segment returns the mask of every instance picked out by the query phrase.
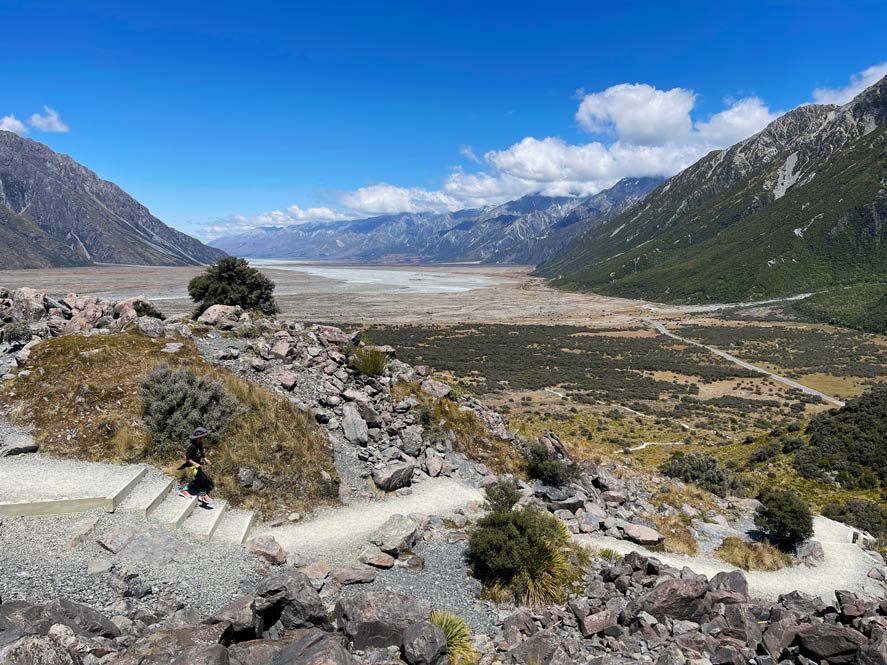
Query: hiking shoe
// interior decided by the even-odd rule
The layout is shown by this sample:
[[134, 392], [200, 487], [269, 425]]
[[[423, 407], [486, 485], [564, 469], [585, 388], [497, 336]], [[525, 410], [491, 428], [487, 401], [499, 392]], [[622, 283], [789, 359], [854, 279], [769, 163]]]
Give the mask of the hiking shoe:
[[213, 499], [208, 495], [204, 494], [199, 497], [199, 501], [203, 502], [208, 504], [213, 502]]
[[178, 493], [180, 494], [178, 495], [184, 498], [192, 498], [193, 494], [192, 496], [188, 491], [184, 489], [180, 489]]

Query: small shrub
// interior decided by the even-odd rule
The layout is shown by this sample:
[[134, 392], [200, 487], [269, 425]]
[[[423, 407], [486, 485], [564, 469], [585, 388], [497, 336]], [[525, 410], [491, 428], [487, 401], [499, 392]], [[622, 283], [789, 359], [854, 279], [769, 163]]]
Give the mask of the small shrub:
[[134, 303], [133, 308], [136, 314], [140, 317], [145, 316], [165, 320], [166, 317], [151, 303], [147, 301], [139, 300]]
[[499, 511], [511, 511], [513, 507], [520, 500], [521, 496], [516, 482], [512, 480], [500, 480], [486, 488], [485, 492], [489, 509], [494, 512]]
[[774, 442], [772, 442], [752, 453], [749, 457], [748, 464], [751, 466], [757, 464], [762, 463], [775, 457], [781, 450], [780, 446]]
[[526, 455], [526, 472], [532, 478], [540, 480], [546, 484], [557, 487], [569, 483], [578, 476], [578, 469], [575, 463], [562, 461], [553, 455], [544, 444], [538, 442], [529, 444]]
[[757, 570], [762, 571], [775, 571], [793, 564], [792, 558], [780, 550], [765, 543], [752, 543], [737, 537], [727, 537], [717, 551], [718, 558], [747, 571]]
[[566, 597], [570, 584], [580, 576], [580, 568], [572, 563], [569, 554], [570, 535], [562, 521], [540, 509], [532, 506], [518, 512], [494, 511], [480, 520], [469, 541], [468, 560], [474, 574], [485, 586], [489, 596], [498, 599], [533, 604], [548, 604], [561, 601]]
[[378, 376], [382, 374], [388, 361], [389, 355], [382, 351], [372, 349], [360, 348], [351, 357], [350, 363], [353, 368], [365, 375], [370, 376]]
[[223, 429], [240, 413], [241, 408], [239, 402], [225, 390], [224, 385], [220, 382], [185, 369], [174, 370], [164, 363], [151, 371], [140, 381], [143, 421], [152, 435], [157, 454], [171, 455], [182, 450], [190, 434], [198, 427], [204, 427], [215, 433]]
[[808, 506], [795, 492], [783, 490], [768, 490], [760, 494], [758, 498], [762, 505], [755, 514], [755, 524], [769, 542], [785, 552], [794, 551], [797, 545], [813, 535], [812, 517]]
[[659, 469], [667, 476], [679, 479], [684, 482], [693, 483], [710, 492], [722, 497], [739, 492], [742, 488], [742, 481], [727, 469], [720, 465], [717, 459], [711, 456], [695, 453], [691, 453], [680, 457], [675, 457], [664, 463]]
[[24, 322], [8, 323], [0, 332], [0, 340], [10, 344], [25, 344], [32, 339], [32, 332], [27, 323]]
[[804, 446], [804, 443], [802, 439], [798, 437], [785, 437], [782, 442], [782, 453], [789, 454], [798, 450]]
[[217, 304], [235, 306], [239, 306], [245, 310], [271, 315], [276, 314], [279, 309], [273, 297], [274, 283], [257, 270], [251, 267], [245, 259], [232, 257], [225, 257], [207, 268], [205, 272], [192, 279], [188, 285], [189, 295], [198, 306], [194, 314], [195, 318], [211, 306]]
[[429, 618], [429, 622], [439, 627], [446, 637], [448, 662], [454, 665], [471, 665], [477, 662], [479, 654], [472, 649], [471, 633], [469, 627], [463, 619], [454, 613], [441, 611], [434, 611]]
[[823, 516], [849, 525], [867, 531], [881, 541], [887, 540], [887, 508], [873, 501], [853, 499], [841, 504], [827, 504], [822, 511]]

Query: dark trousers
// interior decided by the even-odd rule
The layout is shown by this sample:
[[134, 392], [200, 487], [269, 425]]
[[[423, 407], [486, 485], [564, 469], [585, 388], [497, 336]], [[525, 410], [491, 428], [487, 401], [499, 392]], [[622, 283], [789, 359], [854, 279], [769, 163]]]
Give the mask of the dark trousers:
[[194, 479], [189, 483], [188, 488], [189, 493], [195, 495], [209, 493], [213, 487], [213, 483], [200, 467], [196, 472]]

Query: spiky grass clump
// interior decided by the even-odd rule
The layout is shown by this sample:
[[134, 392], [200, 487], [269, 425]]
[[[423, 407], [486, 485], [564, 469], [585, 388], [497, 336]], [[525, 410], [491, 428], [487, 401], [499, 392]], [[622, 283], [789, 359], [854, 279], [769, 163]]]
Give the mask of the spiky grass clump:
[[688, 518], [682, 513], [668, 517], [652, 517], [657, 529], [664, 537], [663, 547], [665, 552], [676, 553], [692, 556], [698, 554], [698, 543], [688, 525]]
[[451, 612], [436, 611], [431, 614], [429, 621], [440, 628], [446, 637], [448, 662], [452, 665], [472, 665], [477, 662], [479, 655], [472, 647], [471, 634], [469, 627], [461, 617]]
[[359, 348], [353, 355], [350, 362], [351, 366], [363, 374], [369, 376], [378, 376], [382, 374], [389, 359], [389, 355], [383, 351], [375, 349]]
[[793, 565], [794, 561], [791, 557], [778, 549], [765, 543], [752, 543], [737, 537], [727, 537], [717, 551], [718, 558], [747, 571], [773, 571]]

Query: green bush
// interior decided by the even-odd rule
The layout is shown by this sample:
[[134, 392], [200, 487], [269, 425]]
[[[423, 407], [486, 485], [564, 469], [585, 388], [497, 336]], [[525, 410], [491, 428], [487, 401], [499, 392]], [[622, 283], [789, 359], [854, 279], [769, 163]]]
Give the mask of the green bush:
[[385, 352], [373, 349], [360, 348], [351, 357], [350, 364], [353, 368], [365, 375], [370, 376], [378, 376], [382, 374], [390, 356]]
[[536, 442], [528, 445], [526, 453], [526, 470], [528, 475], [533, 478], [555, 487], [564, 485], [575, 479], [578, 475], [578, 469], [575, 463], [561, 460], [554, 456], [544, 444]]
[[205, 272], [192, 279], [188, 285], [189, 295], [198, 306], [194, 314], [198, 316], [211, 306], [217, 304], [233, 306], [239, 306], [245, 310], [271, 315], [280, 311], [273, 297], [274, 283], [257, 270], [250, 267], [245, 258], [225, 257], [207, 268]]
[[494, 512], [499, 511], [511, 511], [514, 505], [517, 504], [521, 497], [517, 484], [514, 480], [500, 480], [486, 488], [485, 492], [489, 509]]
[[199, 375], [185, 369], [172, 370], [167, 364], [161, 364], [143, 377], [140, 383], [143, 419], [152, 436], [158, 454], [171, 456], [182, 451], [191, 433], [198, 427], [204, 427], [215, 433], [223, 429], [242, 411], [238, 400], [228, 393], [221, 382]]
[[822, 511], [823, 516], [849, 525], [867, 531], [883, 543], [887, 538], [887, 507], [871, 501], [852, 499], [842, 504], [827, 504]]
[[429, 616], [429, 622], [441, 628], [446, 638], [448, 662], [452, 665], [470, 665], [478, 661], [478, 654], [472, 649], [471, 633], [469, 627], [461, 617], [451, 612], [435, 611]]
[[146, 316], [163, 320], [166, 318], [153, 304], [148, 301], [139, 300], [134, 303], [133, 308], [137, 315], [140, 317]]
[[706, 490], [721, 497], [740, 492], [744, 487], [739, 477], [726, 468], [720, 465], [717, 459], [709, 455], [691, 453], [680, 457], [675, 457], [662, 464], [660, 468], [663, 474], [689, 483], [693, 483]]
[[788, 490], [768, 490], [759, 494], [758, 499], [762, 504], [756, 512], [754, 520], [757, 527], [769, 542], [785, 552], [793, 551], [799, 544], [813, 535], [813, 528], [812, 517], [808, 506], [795, 492]]
[[497, 510], [482, 518], [469, 540], [468, 560], [475, 577], [483, 583], [489, 595], [495, 599], [534, 604], [548, 604], [562, 600], [566, 597], [570, 584], [582, 574], [577, 565], [571, 561], [567, 547], [571, 537], [564, 524], [556, 517], [537, 507], [531, 506], [519, 512]]
[[32, 331], [26, 322], [17, 322], [5, 325], [0, 333], [0, 340], [7, 343], [14, 344], [25, 344], [32, 339]]

